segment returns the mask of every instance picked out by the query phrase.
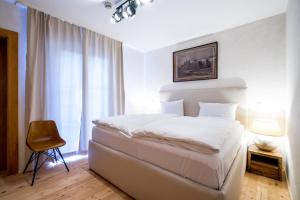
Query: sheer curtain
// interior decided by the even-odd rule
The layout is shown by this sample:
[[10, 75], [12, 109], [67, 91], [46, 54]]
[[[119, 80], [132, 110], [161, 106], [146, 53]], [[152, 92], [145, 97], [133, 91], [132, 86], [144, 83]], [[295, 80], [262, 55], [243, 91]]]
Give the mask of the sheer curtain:
[[87, 150], [88, 144], [91, 134], [92, 120], [99, 118], [123, 113], [123, 103], [124, 99], [122, 71], [122, 43], [96, 33], [60, 20], [33, 9], [28, 8], [28, 38], [27, 61], [26, 86], [26, 122], [27, 128], [30, 121], [37, 120], [50, 119], [55, 121], [62, 137], [66, 140], [66, 144], [62, 149], [63, 152], [72, 152], [80, 150]]
[[110, 116], [123, 113], [124, 107], [123, 103], [124, 101], [123, 74], [122, 67], [122, 45], [121, 43], [86, 29], [83, 34], [83, 42], [84, 48], [83, 58], [84, 62], [83, 69], [83, 106], [82, 125], [80, 143], [80, 149], [82, 150], [87, 149], [88, 140], [91, 136], [92, 128], [92, 120], [106, 116]]

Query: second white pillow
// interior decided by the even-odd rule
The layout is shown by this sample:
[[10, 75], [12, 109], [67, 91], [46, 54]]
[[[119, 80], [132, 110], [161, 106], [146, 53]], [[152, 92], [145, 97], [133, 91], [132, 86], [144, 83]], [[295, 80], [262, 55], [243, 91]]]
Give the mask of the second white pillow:
[[199, 116], [205, 116], [220, 117], [222, 118], [235, 120], [236, 118], [236, 113], [237, 105], [239, 104], [229, 103], [212, 103], [200, 102], [198, 103], [200, 108], [199, 112]]

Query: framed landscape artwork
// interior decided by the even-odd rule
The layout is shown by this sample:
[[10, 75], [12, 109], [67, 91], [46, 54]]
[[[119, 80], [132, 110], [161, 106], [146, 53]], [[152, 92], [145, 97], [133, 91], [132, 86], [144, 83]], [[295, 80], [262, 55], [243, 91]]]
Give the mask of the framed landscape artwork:
[[207, 44], [191, 48], [173, 52], [173, 82], [189, 81], [200, 80], [213, 79], [217, 79], [218, 49], [218, 42]]

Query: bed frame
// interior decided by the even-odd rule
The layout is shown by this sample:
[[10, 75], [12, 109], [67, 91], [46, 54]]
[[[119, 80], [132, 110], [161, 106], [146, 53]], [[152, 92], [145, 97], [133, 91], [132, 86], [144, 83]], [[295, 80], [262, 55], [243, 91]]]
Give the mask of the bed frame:
[[[136, 199], [154, 200], [165, 200], [169, 199], [176, 200], [186, 199], [211, 200], [238, 200], [246, 165], [246, 144], [242, 144], [232, 165], [220, 190], [213, 189], [197, 183], [156, 166], [148, 162], [140, 160], [124, 153], [120, 152], [90, 140], [89, 145], [89, 168], [94, 171]], [[207, 102], [221, 102], [219, 103], [234, 102], [239, 103], [237, 114], [237, 119], [246, 126], [247, 124], [245, 108], [246, 106], [246, 83], [241, 79], [235, 79], [218, 80], [187, 83], [177, 83], [162, 87], [160, 92], [162, 100], [173, 100], [184, 99], [185, 115], [190, 116], [196, 116], [199, 110], [198, 101]]]

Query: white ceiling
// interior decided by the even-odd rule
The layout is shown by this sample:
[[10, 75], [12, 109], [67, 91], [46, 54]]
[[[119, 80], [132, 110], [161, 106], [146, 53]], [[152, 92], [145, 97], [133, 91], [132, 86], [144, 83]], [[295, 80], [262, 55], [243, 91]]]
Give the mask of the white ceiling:
[[124, 44], [145, 52], [194, 38], [200, 36], [216, 32], [244, 24], [281, 13], [285, 12], [286, 8], [287, 0], [154, 0], [154, 3], [138, 8], [136, 17], [132, 21], [125, 20], [117, 24], [110, 24], [110, 18], [115, 9], [108, 10], [103, 7], [103, 0], [20, 0], [25, 4], [67, 21], [90, 29], [115, 39], [122, 41]]

